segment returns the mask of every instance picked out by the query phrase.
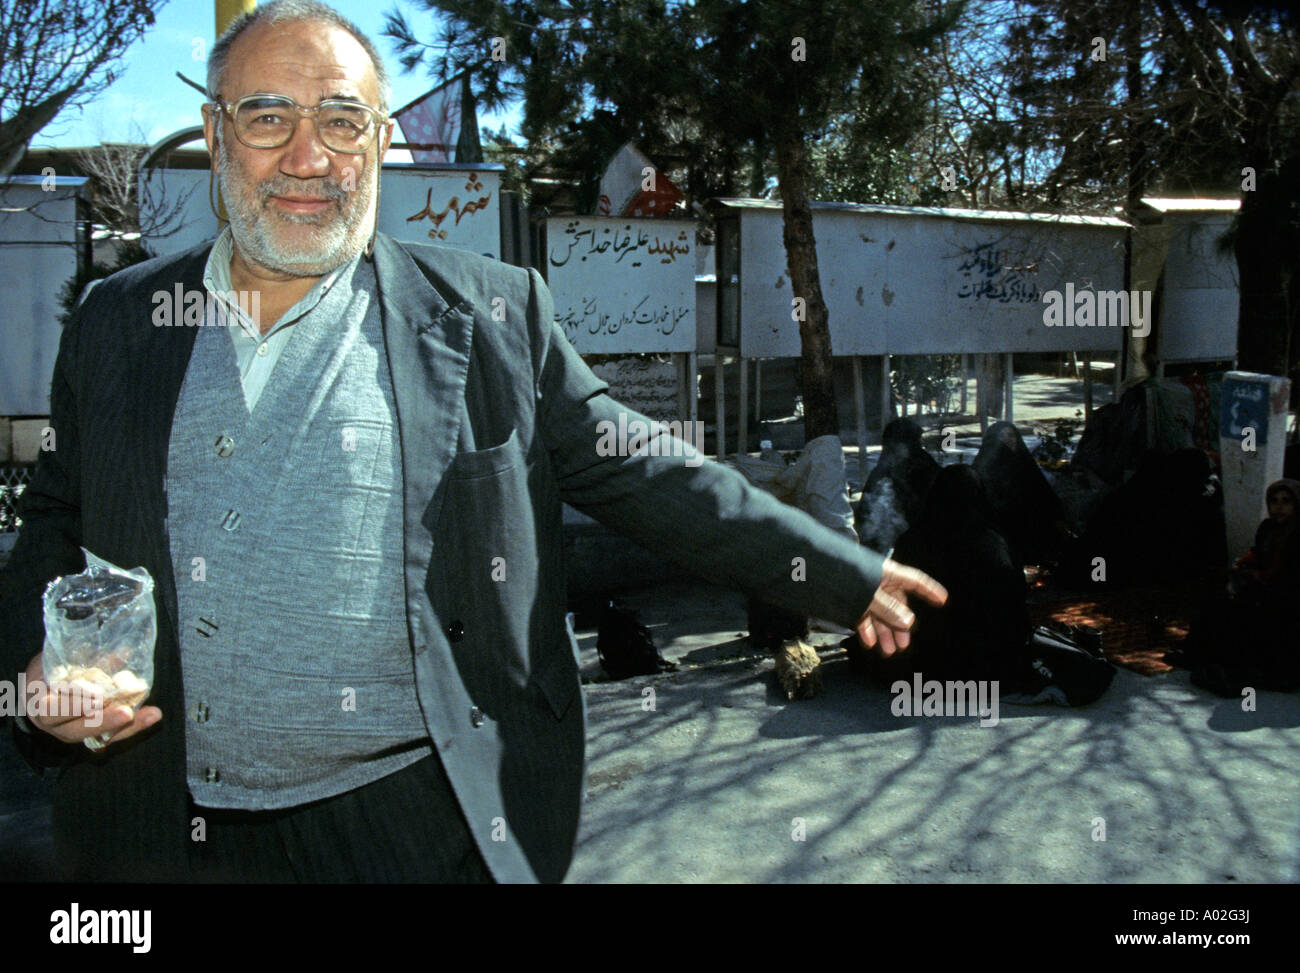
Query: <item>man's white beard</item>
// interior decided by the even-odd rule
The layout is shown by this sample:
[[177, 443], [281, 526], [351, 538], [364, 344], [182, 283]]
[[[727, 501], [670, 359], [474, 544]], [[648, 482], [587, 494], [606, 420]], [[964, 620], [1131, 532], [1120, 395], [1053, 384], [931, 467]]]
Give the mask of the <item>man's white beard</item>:
[[[297, 179], [280, 173], [252, 187], [240, 165], [229, 156], [224, 138], [217, 136], [220, 194], [225, 203], [235, 243], [244, 257], [263, 268], [297, 277], [322, 276], [343, 265], [364, 250], [370, 236], [374, 178], [370, 172], [354, 192], [345, 191], [333, 178]], [[272, 195], [304, 195], [330, 199], [338, 202], [338, 212], [328, 208], [320, 213], [289, 213], [267, 206]], [[291, 243], [281, 229], [289, 224], [309, 224], [318, 229], [305, 240], [301, 234]]]

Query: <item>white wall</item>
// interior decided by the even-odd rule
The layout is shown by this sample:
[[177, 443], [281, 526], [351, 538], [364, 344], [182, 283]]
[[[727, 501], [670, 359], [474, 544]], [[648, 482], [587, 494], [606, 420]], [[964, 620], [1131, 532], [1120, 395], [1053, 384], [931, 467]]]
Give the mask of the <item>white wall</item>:
[[1240, 301], [1236, 256], [1232, 249], [1221, 253], [1217, 243], [1233, 221], [1234, 214], [1218, 212], [1171, 213], [1164, 215], [1164, 220], [1172, 229], [1165, 265], [1165, 278], [1159, 337], [1158, 358], [1163, 361], [1236, 359]]
[[69, 185], [60, 179], [51, 192], [44, 191], [38, 177], [19, 177], [0, 184], [0, 293], [4, 294], [0, 312], [0, 415], [48, 415], [52, 373], [62, 331], [58, 321], [61, 310], [57, 298], [65, 282], [77, 272], [76, 194], [84, 179]]
[[[1047, 219], [968, 217], [929, 214], [921, 209], [814, 206], [814, 226], [822, 290], [828, 307], [834, 355], [1030, 352], [1067, 350], [1116, 351], [1121, 347], [1120, 328], [1050, 328], [1043, 323], [1043, 293], [1073, 283], [1076, 288], [1122, 289], [1124, 225], [1116, 221], [1067, 222]], [[746, 357], [799, 357], [798, 322], [792, 318], [792, 292], [783, 242], [780, 205], [741, 208], [741, 354]]]

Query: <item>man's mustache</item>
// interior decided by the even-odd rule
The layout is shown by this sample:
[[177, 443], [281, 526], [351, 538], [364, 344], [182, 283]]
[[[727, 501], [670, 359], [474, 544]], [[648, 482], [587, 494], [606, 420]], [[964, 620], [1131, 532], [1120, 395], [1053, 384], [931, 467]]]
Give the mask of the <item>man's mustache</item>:
[[259, 183], [257, 189], [261, 201], [264, 205], [272, 196], [286, 196], [304, 199], [338, 201], [344, 200], [349, 193], [337, 182], [327, 178], [316, 180], [293, 180], [277, 177]]

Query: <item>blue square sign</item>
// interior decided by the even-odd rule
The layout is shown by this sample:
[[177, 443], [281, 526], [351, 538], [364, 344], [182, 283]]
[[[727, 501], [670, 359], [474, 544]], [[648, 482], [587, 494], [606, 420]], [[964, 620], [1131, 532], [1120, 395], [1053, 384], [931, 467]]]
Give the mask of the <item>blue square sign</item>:
[[1246, 427], [1255, 428], [1255, 445], [1261, 446], [1265, 445], [1270, 411], [1270, 382], [1268, 378], [1252, 379], [1229, 376], [1224, 379], [1221, 402], [1221, 426], [1220, 433], [1222, 437], [1240, 440]]

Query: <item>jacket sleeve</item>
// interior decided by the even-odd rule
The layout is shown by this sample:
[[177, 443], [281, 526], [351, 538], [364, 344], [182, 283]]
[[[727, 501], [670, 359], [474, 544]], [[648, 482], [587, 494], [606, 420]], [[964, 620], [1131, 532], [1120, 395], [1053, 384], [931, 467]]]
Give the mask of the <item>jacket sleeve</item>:
[[[80, 315], [75, 316], [62, 335], [52, 380], [50, 427], [54, 433], [49, 449], [42, 447], [32, 479], [16, 506], [22, 526], [6, 567], [0, 571], [0, 669], [5, 679], [14, 679], [44, 647], [44, 626], [42, 599], [47, 584], [58, 576], [83, 570], [85, 563], [81, 550], [81, 485], [75, 382]], [[37, 770], [59, 762], [70, 746], [41, 731], [22, 726], [14, 719], [13, 735], [24, 757]], [[25, 701], [16, 701], [21, 710]]]
[[552, 301], [538, 274], [533, 270], [528, 320], [535, 345], [539, 429], [549, 450], [563, 500], [608, 526], [712, 582], [760, 595], [765, 601], [853, 628], [864, 614], [879, 583], [883, 557], [823, 527], [811, 517], [750, 485], [742, 475], [699, 454], [685, 455], [665, 439], [635, 456], [597, 447], [603, 435], [647, 419], [617, 403], [579, 357], [553, 318]]

